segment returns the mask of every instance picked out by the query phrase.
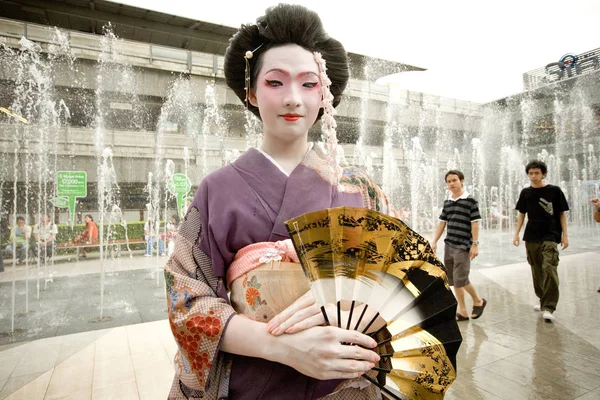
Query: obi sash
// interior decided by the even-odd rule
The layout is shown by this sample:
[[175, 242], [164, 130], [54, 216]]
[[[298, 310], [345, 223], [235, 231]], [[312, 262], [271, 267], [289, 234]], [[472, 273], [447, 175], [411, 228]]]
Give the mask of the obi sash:
[[236, 312], [253, 320], [264, 322], [268, 322], [276, 315], [292, 304], [309, 290], [309, 285], [290, 240], [279, 241], [281, 242], [264, 242], [251, 245], [240, 250], [236, 255], [227, 273], [227, 279], [231, 303]]

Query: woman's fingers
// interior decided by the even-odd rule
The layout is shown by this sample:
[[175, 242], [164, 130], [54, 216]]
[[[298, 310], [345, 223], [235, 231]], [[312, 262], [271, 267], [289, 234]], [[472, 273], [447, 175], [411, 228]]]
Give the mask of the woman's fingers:
[[[371, 370], [380, 359], [378, 355], [370, 349], [374, 348], [378, 345], [375, 340], [368, 336], [355, 331], [350, 331], [332, 326], [320, 327], [311, 328], [295, 334], [283, 335], [279, 339], [289, 347], [290, 351], [286, 352], [286, 364], [309, 376], [319, 379], [350, 379], [358, 377]], [[350, 345], [341, 343], [352, 343]]]
[[340, 359], [362, 360], [370, 362], [375, 363], [380, 361], [380, 356], [373, 351], [360, 347], [361, 346], [342, 345], [342, 348], [338, 354]]
[[[335, 347], [327, 347], [326, 352], [331, 357], [338, 357], [342, 350], [353, 346], [341, 345], [341, 343], [347, 343], [364, 347], [368, 350], [377, 347], [377, 342], [371, 337], [357, 331], [349, 330], [332, 326], [320, 327], [318, 342], [322, 344], [335, 344]], [[338, 349], [338, 343], [340, 347]]]
[[[359, 376], [372, 369], [380, 359], [379, 355], [368, 349], [376, 347], [377, 343], [370, 337], [355, 331], [349, 331], [333, 327], [329, 327], [323, 336], [323, 340], [328, 340], [332, 339], [337, 342], [334, 346], [326, 347], [324, 355], [330, 359], [329, 364], [327, 369], [335, 376], [339, 378], [349, 378]], [[347, 345], [340, 343], [354, 343], [356, 345]]]
[[[311, 293], [307, 291], [307, 293], [294, 302], [294, 303], [277, 315], [267, 324], [267, 332], [273, 333], [281, 324], [289, 319], [293, 316], [299, 311], [311, 306], [315, 303]], [[291, 325], [289, 323], [286, 327], [286, 329]]]
[[[298, 311], [289, 318], [281, 323], [280, 323], [278, 328], [273, 328], [271, 333], [277, 336], [284, 333], [297, 333], [315, 326], [321, 326], [326, 324], [322, 309], [313, 300], [313, 304], [305, 308]], [[328, 321], [331, 326], [337, 326], [337, 307], [333, 304], [329, 304], [324, 307], [328, 317]]]
[[297, 333], [315, 326], [320, 326], [325, 324], [325, 320], [323, 315], [320, 309], [318, 309], [316, 314], [310, 317], [295, 323], [291, 325], [286, 329], [282, 331], [289, 334]]
[[364, 361], [347, 359], [340, 359], [336, 360], [332, 363], [332, 370], [340, 373], [359, 373], [358, 377], [359, 376], [372, 369], [375, 365], [374, 363], [368, 361]]
[[300, 323], [315, 316], [321, 315], [320, 309], [316, 303], [305, 308], [301, 309], [297, 311], [292, 315], [288, 318], [280, 323], [279, 326], [273, 328], [271, 332], [272, 334], [277, 335], [283, 334], [285, 332], [291, 327], [298, 323]]

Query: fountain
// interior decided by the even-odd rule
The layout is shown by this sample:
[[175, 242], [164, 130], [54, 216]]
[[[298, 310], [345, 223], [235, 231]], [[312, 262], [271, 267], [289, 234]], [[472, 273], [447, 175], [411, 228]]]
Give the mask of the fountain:
[[[34, 215], [34, 220], [39, 221], [42, 214], [48, 213], [48, 201], [55, 189], [50, 183], [54, 180], [56, 169], [56, 156], [52, 157], [50, 151], [56, 152], [55, 145], [60, 127], [68, 122], [70, 116], [62, 101], [55, 96], [55, 90], [51, 77], [72, 66], [72, 58], [67, 50], [65, 36], [54, 29], [54, 45], [48, 47], [46, 55], [42, 55], [40, 45], [24, 38], [19, 41], [19, 50], [8, 47], [5, 43], [0, 43], [0, 65], [8, 70], [15, 71], [16, 77], [11, 95], [12, 103], [3, 105], [8, 106], [13, 117], [5, 126], [6, 137], [11, 137], [12, 141], [12, 182], [12, 223], [20, 213], [24, 213], [27, 224]], [[24, 287], [24, 316], [30, 313], [29, 245], [26, 249]], [[17, 281], [16, 258], [13, 252], [12, 262], [13, 267], [11, 302], [11, 333], [15, 332], [14, 319], [16, 311], [16, 290]], [[46, 260], [42, 263], [45, 271], [41, 272], [41, 262], [38, 257], [36, 265], [36, 299], [40, 299], [40, 278], [44, 278], [44, 288], [50, 279]], [[2, 174], [3, 186], [10, 173], [6, 168]], [[2, 199], [7, 194], [3, 190]]]
[[[100, 236], [100, 290], [98, 327], [111, 318], [104, 311], [112, 309], [104, 287], [107, 283], [107, 262], [118, 263], [118, 258], [107, 256], [107, 244], [116, 237], [117, 229], [123, 228], [129, 256], [133, 255], [128, 243], [128, 222], [134, 219], [154, 221], [153, 235], [165, 234], [160, 225], [174, 212], [175, 195], [168, 187], [174, 175], [184, 173], [195, 186], [214, 168], [235, 160], [244, 146], [259, 146], [261, 138], [261, 122], [248, 111], [237, 113], [223, 106], [222, 79], [215, 74], [198, 75], [179, 71], [157, 84], [164, 88], [164, 98], [141, 93], [140, 77], [145, 66], [123, 50], [127, 45], [118, 39], [110, 29], [104, 30], [96, 61], [76, 59], [67, 34], [56, 30], [50, 45], [40, 45], [23, 38], [20, 49], [0, 44], [0, 67], [15, 72], [17, 79], [11, 91], [10, 110], [30, 122], [26, 125], [14, 118], [0, 125], [3, 132], [2, 156], [10, 162], [0, 164], [0, 206], [12, 201], [9, 208], [13, 223], [20, 214], [54, 214], [57, 222], [63, 214], [52, 208], [49, 200], [56, 197], [56, 172], [89, 169], [91, 196], [78, 204], [79, 210], [98, 210]], [[571, 222], [591, 229], [589, 199], [599, 191], [600, 169], [597, 152], [600, 145], [592, 92], [583, 81], [574, 85], [568, 94], [560, 90], [545, 95], [530, 93], [483, 107], [476, 114], [471, 104], [397, 89], [383, 87], [368, 81], [374, 75], [368, 62], [363, 71], [367, 81], [353, 82], [355, 89], [370, 93], [355, 100], [360, 134], [354, 148], [354, 162], [380, 183], [395, 207], [406, 211], [406, 222], [419, 231], [430, 233], [434, 228], [445, 194], [444, 174], [449, 169], [460, 169], [466, 174], [467, 190], [479, 200], [484, 229], [494, 235], [494, 245], [507, 242], [502, 225], [491, 227], [489, 208], [493, 201], [507, 214], [511, 231], [516, 217], [514, 207], [521, 188], [528, 183], [523, 166], [532, 156], [544, 159], [549, 165], [549, 182], [563, 185], [572, 205]], [[30, 297], [30, 270], [17, 271], [13, 255], [11, 286], [11, 332], [16, 332], [15, 314], [21, 309], [30, 316], [34, 302]], [[58, 281], [50, 281], [55, 259], [50, 264], [37, 260], [37, 300]], [[159, 255], [144, 266], [152, 275], [152, 288], [161, 288], [162, 264]], [[244, 127], [246, 134], [235, 147], [230, 133], [233, 121]], [[452, 122], [461, 107], [466, 110], [465, 121], [460, 124]], [[548, 108], [554, 112], [551, 120], [540, 121], [539, 116], [548, 114]], [[371, 92], [387, 96], [387, 105], [380, 99], [374, 100]], [[129, 194], [138, 204], [133, 210], [128, 210]], [[380, 115], [382, 129], [376, 131], [372, 126]], [[80, 87], [91, 96], [71, 92]], [[77, 103], [65, 101], [70, 95], [78, 98]], [[119, 141], [119, 136], [128, 136], [130, 141]], [[145, 102], [160, 105], [149, 109]], [[540, 135], [550, 140], [540, 142]]]

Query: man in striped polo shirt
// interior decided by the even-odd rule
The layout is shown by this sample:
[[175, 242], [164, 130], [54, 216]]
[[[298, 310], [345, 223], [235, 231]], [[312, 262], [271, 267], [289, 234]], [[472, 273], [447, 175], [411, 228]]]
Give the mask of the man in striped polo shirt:
[[469, 281], [470, 261], [478, 255], [479, 220], [481, 220], [477, 202], [474, 197], [463, 190], [464, 182], [464, 174], [457, 170], [450, 170], [445, 175], [446, 184], [451, 193], [449, 197], [444, 203], [440, 218], [440, 222], [436, 230], [432, 246], [435, 253], [437, 247], [437, 243], [447, 225], [444, 253], [444, 262], [450, 286], [454, 286], [458, 305], [456, 317], [457, 321], [465, 321], [469, 319], [464, 298], [465, 291], [471, 296], [473, 303], [473, 309], [470, 317], [476, 319], [481, 316], [487, 303], [485, 299], [479, 297], [474, 287]]

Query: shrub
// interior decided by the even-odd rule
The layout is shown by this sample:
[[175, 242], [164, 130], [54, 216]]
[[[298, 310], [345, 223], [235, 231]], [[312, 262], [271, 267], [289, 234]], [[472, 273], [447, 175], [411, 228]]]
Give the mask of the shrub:
[[[118, 240], [124, 240], [126, 231], [128, 240], [144, 238], [144, 221], [128, 222], [127, 225], [127, 232], [122, 225], [114, 224], [110, 226], [110, 233], [108, 229], [108, 224], [104, 224], [103, 234], [105, 239]], [[63, 243], [73, 239], [85, 229], [85, 224], [76, 224], [72, 227], [67, 224], [57, 224], [58, 232], [56, 239], [56, 243]], [[11, 227], [2, 232], [2, 236], [0, 238], [0, 250], [4, 251], [6, 245], [9, 244], [10, 231]], [[145, 248], [145, 244], [138, 243], [130, 245], [130, 249], [138, 249]], [[164, 229], [164, 222], [161, 222], [161, 230]], [[33, 226], [31, 226], [32, 230], [32, 244], [33, 242]]]

